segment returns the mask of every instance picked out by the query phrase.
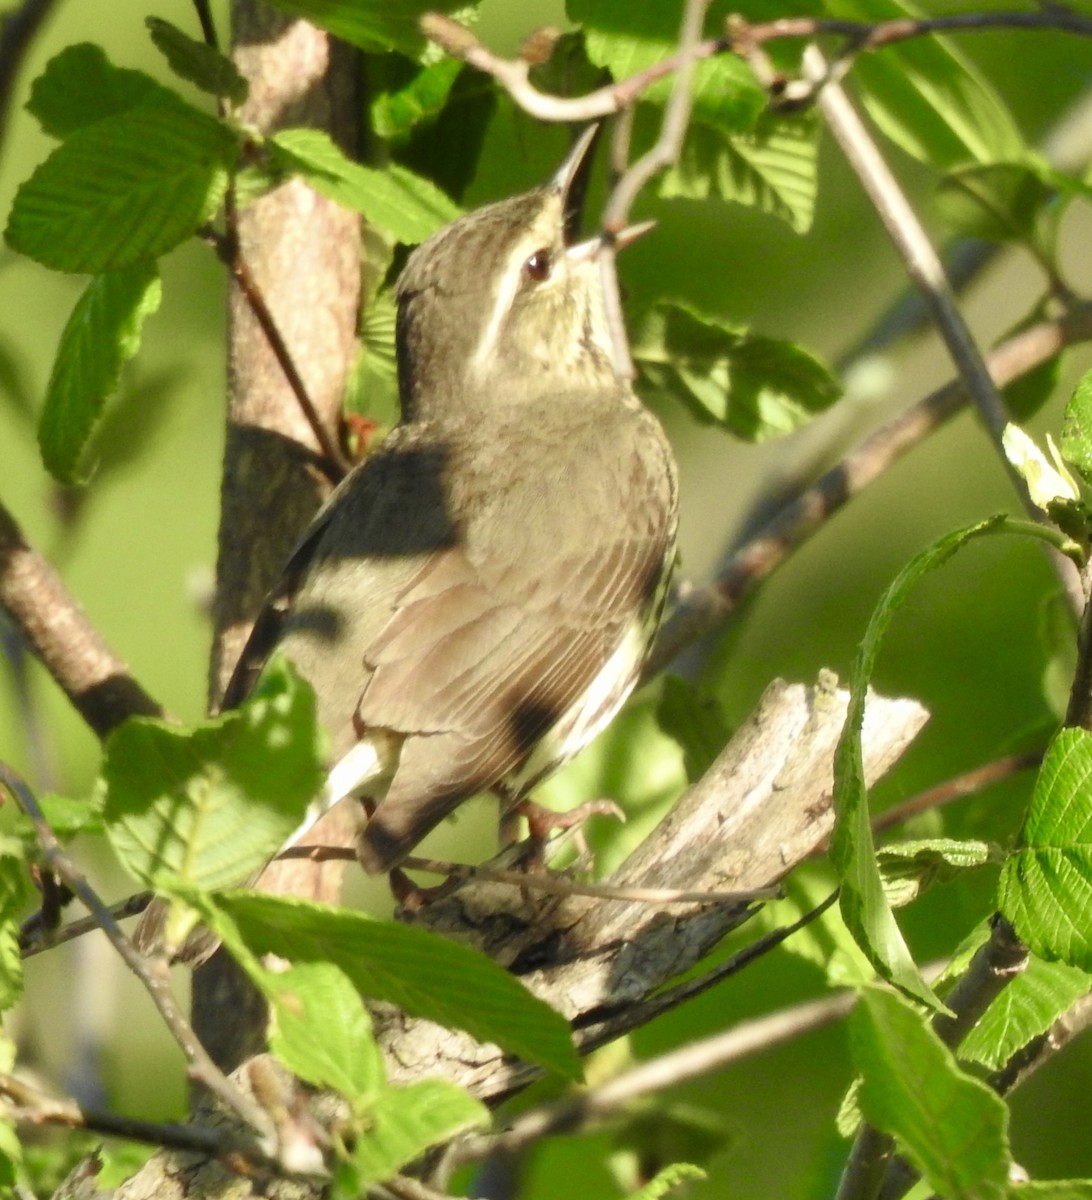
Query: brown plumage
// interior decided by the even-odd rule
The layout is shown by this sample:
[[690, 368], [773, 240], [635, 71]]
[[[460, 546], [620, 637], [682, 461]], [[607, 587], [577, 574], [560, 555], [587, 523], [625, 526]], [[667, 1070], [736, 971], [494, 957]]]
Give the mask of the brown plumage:
[[320, 720], [330, 734], [336, 767], [326, 803], [352, 791], [379, 801], [361, 834], [359, 857], [369, 872], [394, 867], [446, 815], [469, 796], [499, 785], [515, 798], [577, 751], [608, 721], [631, 690], [658, 619], [674, 551], [676, 492], [673, 460], [660, 428], [612, 368], [594, 241], [571, 246], [572, 191], [590, 140], [585, 138], [554, 181], [544, 189], [481, 209], [446, 228], [412, 254], [399, 283], [398, 351], [403, 419], [379, 449], [341, 484], [298, 548], [259, 622], [224, 702], [238, 703], [273, 647], [284, 653], [315, 686]]

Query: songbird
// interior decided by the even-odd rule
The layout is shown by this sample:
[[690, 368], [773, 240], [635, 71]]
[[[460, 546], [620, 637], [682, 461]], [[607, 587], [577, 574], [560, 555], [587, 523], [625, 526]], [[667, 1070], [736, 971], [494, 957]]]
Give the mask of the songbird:
[[[395, 868], [433, 827], [471, 796], [494, 789], [516, 805], [533, 785], [567, 761], [608, 724], [633, 688], [660, 619], [675, 552], [677, 485], [673, 456], [661, 428], [616, 369], [601, 280], [602, 234], [579, 242], [577, 229], [594, 131], [587, 132], [546, 186], [474, 211], [440, 230], [411, 254], [397, 284], [397, 350], [401, 419], [376, 452], [345, 477], [302, 540], [258, 621], [225, 696], [225, 708], [243, 700], [273, 649], [288, 657], [315, 689], [319, 719], [332, 740], [332, 768], [316, 812], [351, 794], [366, 800], [357, 856], [371, 874]], [[636, 226], [613, 237], [620, 247], [644, 230]]]

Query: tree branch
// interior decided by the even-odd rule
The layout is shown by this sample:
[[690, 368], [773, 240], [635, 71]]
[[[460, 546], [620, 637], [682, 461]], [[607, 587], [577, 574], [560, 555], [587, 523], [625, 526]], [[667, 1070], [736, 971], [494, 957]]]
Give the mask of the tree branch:
[[0, 504], [0, 603], [8, 612], [14, 624], [84, 720], [101, 739], [131, 715], [162, 716], [162, 710], [133, 677], [124, 663], [111, 651], [48, 563], [29, 545], [11, 514]]

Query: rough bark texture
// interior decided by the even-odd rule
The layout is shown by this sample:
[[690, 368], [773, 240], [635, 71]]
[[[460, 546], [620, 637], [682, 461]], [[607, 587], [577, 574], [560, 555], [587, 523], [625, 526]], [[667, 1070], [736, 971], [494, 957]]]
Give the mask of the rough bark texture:
[[[832, 754], [844, 721], [848, 696], [827, 677], [815, 689], [776, 682], [769, 687], [758, 708], [713, 765], [609, 881], [617, 885], [705, 890], [751, 890], [777, 882], [827, 838], [831, 829]], [[700, 960], [718, 940], [745, 920], [751, 905], [719, 903], [669, 905], [582, 898], [549, 899], [532, 907], [519, 888], [469, 882], [446, 900], [426, 907], [416, 918], [423, 925], [477, 947], [521, 973], [525, 984], [579, 1025], [584, 1045], [597, 1044], [648, 1018], [641, 1004], [662, 986]], [[506, 1058], [497, 1047], [480, 1045], [463, 1035], [378, 1005], [372, 1010], [391, 1079], [399, 1083], [442, 1074], [493, 1103], [528, 1084], [538, 1070]], [[299, 1181], [251, 1183], [193, 1155], [162, 1151], [116, 1194], [118, 1200], [140, 1197], [238, 1197], [261, 1194], [279, 1200], [320, 1196], [320, 1186], [304, 1187]], [[914, 738], [928, 716], [915, 701], [870, 698], [864, 731], [866, 773], [870, 782], [889, 769]], [[309, 1100], [319, 1121], [329, 1121], [338, 1108], [327, 1096]], [[206, 1125], [211, 1114], [200, 1109], [192, 1119]], [[253, 1062], [236, 1074], [245, 1087]]]
[[[229, 304], [229, 399], [209, 692], [211, 706], [216, 706], [258, 609], [295, 544], [325, 496], [326, 484], [309, 466], [299, 447], [315, 448], [314, 438], [279, 364], [239, 289], [233, 286]], [[292, 180], [239, 213], [238, 230], [243, 258], [272, 314], [316, 410], [329, 429], [336, 430], [345, 383], [355, 354], [360, 290], [360, 219], [297, 181]], [[355, 53], [305, 22], [291, 20], [252, 0], [238, 0], [232, 5], [234, 56], [251, 88], [242, 118], [263, 132], [301, 124], [327, 130], [352, 155], [359, 121]], [[222, 956], [215, 956], [194, 976], [194, 1025], [214, 1059], [231, 1067], [261, 1044], [262, 1008]], [[278, 865], [261, 880], [264, 890], [319, 899], [338, 899], [342, 865], [297, 860]], [[353, 834], [339, 814], [317, 834], [331, 844], [347, 844]]]

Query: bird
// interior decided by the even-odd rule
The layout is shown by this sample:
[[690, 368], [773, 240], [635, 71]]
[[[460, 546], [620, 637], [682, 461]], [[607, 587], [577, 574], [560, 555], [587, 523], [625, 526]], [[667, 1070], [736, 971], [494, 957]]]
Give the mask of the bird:
[[366, 873], [396, 869], [430, 831], [468, 798], [494, 790], [512, 807], [607, 726], [635, 685], [661, 616], [675, 558], [678, 500], [676, 467], [668, 439], [616, 366], [601, 277], [601, 256], [608, 243], [628, 245], [646, 226], [578, 239], [595, 128], [585, 132], [546, 185], [474, 210], [438, 231], [410, 254], [395, 287], [400, 420], [378, 447], [343, 479], [302, 538], [257, 620], [223, 699], [225, 709], [244, 700], [274, 651], [290, 661], [315, 690], [318, 718], [330, 740], [332, 763], [325, 788], [293, 839], [296, 843], [322, 812], [348, 796], [363, 800], [356, 853]]

